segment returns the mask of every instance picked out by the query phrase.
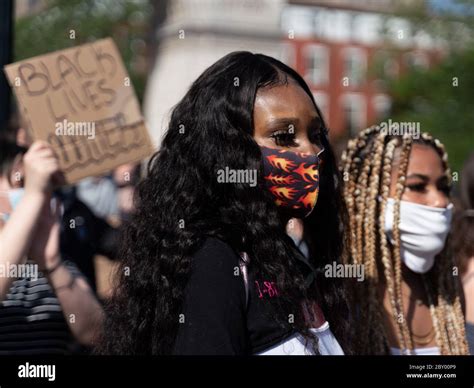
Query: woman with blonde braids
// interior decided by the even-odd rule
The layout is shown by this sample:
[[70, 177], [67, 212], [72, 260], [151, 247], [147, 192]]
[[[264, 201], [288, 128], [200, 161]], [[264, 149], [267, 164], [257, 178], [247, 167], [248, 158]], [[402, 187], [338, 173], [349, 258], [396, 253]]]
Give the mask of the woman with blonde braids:
[[359, 317], [355, 333], [359, 333], [356, 352], [364, 354], [468, 354], [463, 315], [460, 301], [457, 269], [450, 254], [443, 247], [450, 228], [452, 208], [449, 197], [451, 183], [446, 153], [442, 144], [425, 132], [417, 137], [408, 135], [400, 136], [392, 135], [375, 126], [362, 131], [355, 139], [350, 141], [342, 159], [342, 171], [345, 185], [344, 192], [349, 214], [351, 255], [353, 263], [362, 264], [365, 272], [365, 281], [354, 284]]

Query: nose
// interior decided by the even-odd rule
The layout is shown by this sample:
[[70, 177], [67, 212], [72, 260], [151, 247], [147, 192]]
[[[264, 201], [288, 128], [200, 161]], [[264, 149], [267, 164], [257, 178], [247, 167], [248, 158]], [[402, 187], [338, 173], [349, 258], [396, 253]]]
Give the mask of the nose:
[[322, 150], [322, 146], [320, 146], [309, 141], [309, 140], [310, 139], [306, 140], [300, 146], [299, 152], [304, 153], [315, 155], [318, 155], [321, 151]]
[[440, 208], [445, 208], [447, 207], [449, 203], [449, 199], [447, 195], [436, 188], [433, 188], [429, 190], [429, 191], [427, 199], [427, 205], [430, 206]]

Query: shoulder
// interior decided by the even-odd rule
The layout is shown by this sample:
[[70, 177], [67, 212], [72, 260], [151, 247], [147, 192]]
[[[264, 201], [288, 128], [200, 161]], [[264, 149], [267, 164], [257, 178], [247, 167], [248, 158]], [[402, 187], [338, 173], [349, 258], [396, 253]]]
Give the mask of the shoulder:
[[212, 237], [208, 237], [204, 242], [202, 246], [197, 250], [193, 256], [193, 269], [196, 270], [202, 268], [221, 270], [226, 270], [238, 268], [240, 261], [240, 256], [232, 248], [232, 247], [225, 242], [217, 238]]
[[[245, 299], [245, 291], [244, 284], [239, 266], [240, 262], [240, 255], [229, 245], [220, 239], [209, 237], [195, 253], [192, 258], [190, 278], [188, 284], [188, 291], [196, 295], [212, 294], [212, 299], [216, 300], [225, 295], [229, 298], [229, 294], [233, 294], [238, 299]], [[216, 295], [216, 292], [221, 293], [221, 296]]]

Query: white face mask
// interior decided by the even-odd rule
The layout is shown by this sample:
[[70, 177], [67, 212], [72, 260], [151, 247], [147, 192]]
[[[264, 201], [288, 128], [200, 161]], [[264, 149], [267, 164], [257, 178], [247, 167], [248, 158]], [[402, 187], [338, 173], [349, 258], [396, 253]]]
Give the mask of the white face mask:
[[[434, 265], [435, 256], [443, 249], [451, 225], [453, 204], [449, 204], [447, 208], [440, 208], [422, 205], [406, 201], [400, 201], [400, 219], [399, 226], [401, 245], [401, 259], [408, 268], [414, 272], [422, 274], [428, 272]], [[385, 232], [392, 243], [394, 243], [393, 237], [394, 199], [388, 198], [385, 215]]]
[[1, 192], [0, 191], [0, 195], [5, 196], [7, 196], [11, 207], [11, 212], [9, 213], [0, 212], [0, 217], [5, 221], [9, 220], [10, 214], [16, 208], [23, 197], [24, 195], [24, 188], [14, 188], [16, 189], [11, 189], [7, 191]]

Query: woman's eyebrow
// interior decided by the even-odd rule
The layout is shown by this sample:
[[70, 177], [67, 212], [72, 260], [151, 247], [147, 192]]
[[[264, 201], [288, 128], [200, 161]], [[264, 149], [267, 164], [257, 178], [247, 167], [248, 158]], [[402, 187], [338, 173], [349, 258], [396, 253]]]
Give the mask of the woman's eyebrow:
[[278, 118], [270, 119], [267, 124], [270, 126], [288, 126], [292, 125], [294, 126], [300, 122], [299, 118], [295, 117], [286, 117], [284, 118]]
[[414, 174], [407, 175], [406, 179], [410, 179], [414, 178], [421, 179], [425, 181], [429, 181], [429, 177], [427, 175], [416, 173], [412, 173]]

